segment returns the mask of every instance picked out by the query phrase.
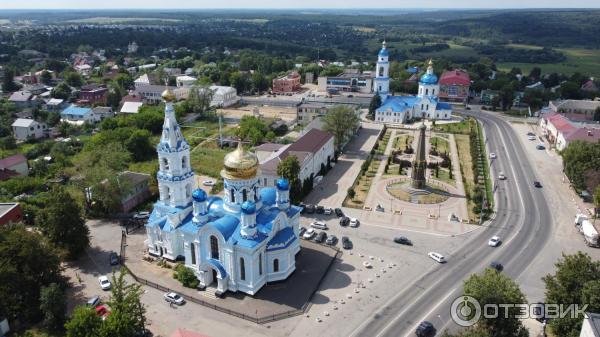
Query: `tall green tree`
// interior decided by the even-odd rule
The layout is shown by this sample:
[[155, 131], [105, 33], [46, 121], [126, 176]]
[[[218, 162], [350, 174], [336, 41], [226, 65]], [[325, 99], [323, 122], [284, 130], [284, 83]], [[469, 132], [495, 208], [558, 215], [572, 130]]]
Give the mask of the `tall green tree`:
[[141, 296], [143, 293], [142, 285], [136, 283], [132, 284], [127, 284], [125, 280], [126, 270], [122, 268], [117, 276], [113, 273], [111, 285], [111, 296], [108, 305], [112, 312], [105, 321], [100, 334], [101, 337], [128, 337], [133, 336], [145, 329], [146, 318], [145, 317], [145, 308], [141, 301]]
[[237, 134], [240, 138], [244, 140], [248, 140], [253, 146], [262, 143], [265, 137], [269, 130], [268, 126], [260, 118], [253, 116], [243, 116], [239, 124], [239, 129], [237, 130]]
[[89, 245], [89, 230], [82, 215], [82, 211], [80, 206], [64, 188], [57, 187], [53, 190], [48, 200], [45, 211], [39, 216], [39, 226], [44, 234], [58, 247], [65, 251], [67, 258], [72, 259], [78, 258], [85, 250]]
[[43, 317], [40, 307], [40, 297], [41, 288], [50, 284], [62, 282], [60, 260], [55, 248], [46, 238], [34, 231], [27, 230], [23, 225], [6, 225], [0, 227], [0, 316], [8, 318], [10, 324], [17, 328], [24, 325], [37, 322]]
[[13, 68], [6, 68], [4, 72], [4, 75], [2, 83], [2, 90], [5, 92], [10, 92], [15, 91], [19, 89], [19, 87], [14, 81], [15, 72]]
[[[474, 274], [465, 281], [464, 286], [464, 293], [478, 300], [482, 308], [487, 304], [502, 304], [506, 303], [517, 304], [524, 304], [528, 302], [516, 283], [504, 274], [490, 268], [488, 268], [481, 274]], [[492, 336], [497, 337], [524, 337], [528, 336], [528, 332], [519, 319], [515, 318], [518, 313], [517, 308], [508, 308], [508, 318], [502, 311], [498, 318], [486, 318], [482, 317], [477, 324], [481, 328], [486, 331]]]
[[600, 214], [600, 185], [598, 185], [595, 190], [593, 200], [595, 208], [596, 208], [595, 213], [596, 215]]
[[125, 146], [132, 156], [133, 161], [143, 161], [147, 160], [153, 156], [155, 152], [155, 148], [151, 143], [151, 133], [146, 130], [135, 130], [127, 140], [125, 143]]
[[301, 167], [297, 156], [293, 155], [290, 155], [280, 162], [277, 167], [277, 175], [284, 178], [288, 180], [290, 184], [290, 198], [293, 203], [297, 203], [302, 200], [303, 195], [302, 190], [302, 183], [300, 179], [300, 171]]
[[44, 316], [44, 325], [55, 331], [62, 330], [65, 319], [66, 304], [65, 293], [58, 283], [52, 283], [49, 285], [41, 288], [40, 301], [40, 308]]
[[52, 80], [53, 79], [51, 74], [47, 70], [43, 70], [40, 76], [40, 82], [47, 85], [51, 84]]
[[101, 336], [101, 330], [103, 323], [102, 319], [95, 312], [94, 308], [83, 306], [77, 306], [74, 310], [69, 321], [65, 325], [67, 337], [96, 337]]
[[71, 86], [72, 87], [81, 87], [83, 84], [83, 80], [80, 74], [76, 72], [68, 72], [63, 76], [67, 84]]
[[563, 159], [563, 170], [573, 185], [577, 190], [581, 190], [586, 187], [585, 176], [591, 173], [600, 171], [600, 143], [592, 143], [581, 141], [573, 141], [567, 148], [561, 152]]
[[381, 105], [382, 103], [380, 95], [377, 94], [373, 96], [373, 97], [371, 100], [368, 111], [368, 114], [371, 120], [374, 120], [375, 112]]
[[57, 85], [57, 86], [53, 88], [51, 92], [51, 96], [54, 98], [61, 99], [65, 100], [69, 98], [71, 94], [71, 88], [67, 83], [63, 82], [62, 82]]
[[[600, 280], [600, 261], [595, 261], [587, 254], [579, 252], [573, 255], [567, 255], [563, 254], [562, 258], [555, 264], [557, 271], [553, 274], [548, 274], [543, 278], [546, 288], [545, 295], [547, 303], [566, 304], [564, 305], [577, 304], [581, 305], [587, 304], [592, 308], [600, 309], [600, 298], [593, 292], [599, 288], [598, 280]], [[571, 317], [568, 314], [566, 317], [553, 319], [550, 322], [550, 326], [555, 334], [562, 337], [577, 337], [580, 333], [583, 317]]]
[[325, 124], [324, 129], [334, 135], [334, 142], [336, 150], [340, 151], [342, 147], [349, 139], [360, 124], [359, 117], [355, 110], [351, 107], [338, 105], [330, 109], [323, 118]]

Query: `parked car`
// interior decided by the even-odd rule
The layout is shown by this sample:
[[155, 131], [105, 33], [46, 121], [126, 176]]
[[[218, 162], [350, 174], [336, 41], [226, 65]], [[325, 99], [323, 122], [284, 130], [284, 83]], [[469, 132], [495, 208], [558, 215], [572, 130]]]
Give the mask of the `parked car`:
[[431, 337], [435, 336], [437, 331], [436, 330], [432, 323], [431, 323], [427, 321], [422, 321], [418, 326], [415, 332], [416, 336], [419, 337]]
[[304, 214], [306, 211], [306, 204], [305, 204], [301, 202], [301, 203], [298, 204], [298, 205], [301, 209], [301, 214]]
[[105, 320], [110, 314], [110, 310], [109, 312], [105, 305], [99, 305], [95, 307], [95, 311], [98, 316], [101, 317], [102, 320]]
[[323, 243], [327, 239], [327, 235], [326, 233], [322, 231], [317, 234], [314, 240], [317, 243]]
[[132, 218], [135, 220], [145, 220], [149, 218], [150, 214], [150, 212], [146, 211], [141, 211], [143, 212], [138, 212], [134, 214]]
[[385, 210], [383, 206], [379, 204], [377, 204], [376, 207], [376, 211], [383, 212], [385, 211], [383, 210]]
[[527, 132], [527, 136], [534, 136], [536, 135], [532, 132]]
[[489, 239], [488, 244], [489, 246], [493, 247], [497, 247], [501, 242], [500, 238], [497, 236], [493, 236], [493, 237]]
[[325, 210], [324, 206], [318, 205], [316, 208], [316, 213], [319, 214], [323, 214], [324, 212], [324, 208]]
[[399, 244], [408, 245], [412, 246], [412, 242], [406, 237], [402, 236], [399, 236], [394, 238], [394, 242]]
[[349, 225], [350, 220], [351, 219], [345, 216], [341, 218], [340, 219], [340, 226], [344, 227]]
[[167, 302], [173, 303], [178, 305], [182, 305], [185, 303], [185, 299], [178, 294], [174, 292], [169, 292], [164, 294], [164, 297]]
[[326, 230], [328, 229], [327, 225], [325, 223], [318, 221], [313, 221], [310, 226], [317, 229]]
[[349, 224], [350, 227], [354, 227], [355, 228], [359, 226], [360, 225], [360, 221], [359, 220], [355, 218], [351, 218]]
[[352, 249], [353, 247], [353, 245], [349, 238], [345, 236], [343, 236], [342, 239], [342, 247], [347, 250]]
[[439, 253], [435, 252], [430, 252], [429, 251], [428, 256], [434, 260], [439, 263], [445, 263], [446, 261], [445, 257]]
[[343, 211], [339, 208], [335, 208], [334, 211], [337, 217], [343, 217], [344, 215]]
[[327, 215], [331, 215], [333, 213], [333, 209], [329, 207], [327, 207], [324, 209], [324, 213], [323, 214]]
[[542, 144], [538, 144], [537, 146], [536, 144], [536, 149], [539, 150], [544, 150], [545, 148], [546, 147]]
[[542, 186], [540, 182], [538, 181], [534, 181], [534, 187], [539, 188], [543, 187]]
[[495, 153], [493, 152], [491, 152], [489, 156], [491, 160], [492, 159], [496, 159], [497, 157]]
[[338, 240], [336, 236], [334, 235], [329, 235], [326, 240], [325, 243], [328, 245], [336, 245]]
[[99, 282], [100, 285], [103, 290], [108, 290], [111, 288], [111, 284], [107, 276], [103, 275], [98, 278]]
[[118, 265], [120, 261], [119, 262], [119, 258], [116, 252], [111, 252], [109, 256], [109, 259], [110, 265]]
[[299, 236], [302, 237], [306, 231], [307, 229], [306, 227], [300, 226], [299, 229]]
[[87, 301], [86, 305], [90, 307], [95, 307], [99, 305], [101, 301], [100, 296], [99, 296], [95, 295], [97, 296], [92, 297]]
[[368, 261], [364, 261], [363, 264], [364, 267], [369, 269], [372, 268], [372, 264]]
[[495, 262], [491, 262], [490, 267], [491, 268], [499, 272], [502, 272], [503, 270], [503, 265], [501, 263], [497, 262], [493, 261]]
[[528, 136], [528, 140], [529, 140], [533, 141], [537, 139], [536, 138], [535, 135], [531, 134], [529, 135]]
[[315, 212], [315, 206], [311, 204], [307, 204], [305, 207], [305, 212], [308, 214], [314, 214]]
[[313, 228], [309, 228], [302, 236], [304, 239], [309, 240], [314, 236], [317, 234]]
[[501, 180], [505, 180], [506, 178], [505, 174], [502, 172], [500, 172], [498, 176], [498, 179]]
[[205, 180], [201, 183], [205, 186], [209, 186], [211, 187], [215, 185], [215, 181], [213, 180]]

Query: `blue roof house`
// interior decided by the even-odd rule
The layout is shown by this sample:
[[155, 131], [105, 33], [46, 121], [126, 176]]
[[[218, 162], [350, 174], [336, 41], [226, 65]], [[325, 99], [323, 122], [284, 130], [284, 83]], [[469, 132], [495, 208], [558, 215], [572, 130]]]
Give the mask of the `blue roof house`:
[[159, 166], [157, 177], [160, 199], [155, 205], [146, 226], [147, 238], [145, 244], [149, 253], [170, 260], [183, 260], [186, 267], [191, 269], [199, 280], [200, 288], [215, 287], [217, 296], [229, 291], [235, 292], [239, 291], [252, 295], [256, 294], [267, 282], [285, 280], [295, 269], [296, 254], [300, 251], [299, 232], [299, 219], [301, 208], [290, 204], [289, 193], [290, 184], [287, 180], [280, 178], [274, 187], [261, 187], [259, 179], [259, 163], [256, 155], [245, 150], [240, 144], [236, 150], [226, 155], [221, 175], [224, 181], [224, 197], [210, 196], [201, 189], [194, 189], [194, 173], [190, 165], [190, 146], [184, 138], [175, 118], [173, 106], [174, 95], [169, 91], [165, 91], [162, 96], [166, 103], [162, 137], [157, 147]]
[[75, 124], [82, 124], [86, 122], [94, 123], [94, 116], [93, 112], [91, 108], [84, 107], [80, 107], [72, 105], [64, 109], [61, 113], [61, 120], [64, 121]]

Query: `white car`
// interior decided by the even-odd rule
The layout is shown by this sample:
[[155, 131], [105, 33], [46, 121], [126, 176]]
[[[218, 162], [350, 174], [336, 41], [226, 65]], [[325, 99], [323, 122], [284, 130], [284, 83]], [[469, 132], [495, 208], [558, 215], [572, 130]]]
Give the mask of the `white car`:
[[307, 229], [303, 235], [303, 238], [307, 240], [310, 240], [312, 237], [316, 235], [316, 233], [314, 229], [313, 228], [309, 228], [308, 231]]
[[326, 224], [322, 222], [317, 221], [313, 221], [310, 226], [313, 228], [324, 230], [327, 230], [328, 228]]
[[98, 280], [100, 285], [103, 290], [108, 290], [111, 288], [111, 284], [107, 276], [100, 276]]
[[368, 269], [372, 268], [372, 264], [370, 262], [366, 261], [365, 262], [364, 260], [363, 265], [365, 268], [370, 268]]
[[528, 140], [532, 141], [536, 140], [536, 137], [533, 135], [529, 135], [528, 138]]
[[360, 221], [359, 220], [355, 218], [351, 218], [349, 224], [350, 227], [358, 227], [360, 225]]
[[445, 263], [446, 261], [445, 257], [442, 255], [438, 253], [434, 252], [430, 252], [429, 251], [428, 256], [434, 260], [439, 263]]
[[500, 172], [498, 178], [500, 180], [505, 180], [506, 178], [505, 174], [502, 172]]
[[498, 236], [494, 236], [488, 241], [488, 245], [492, 247], [494, 247], [498, 246], [500, 242], [500, 238]]
[[326, 207], [324, 210], [324, 214], [327, 215], [331, 215], [333, 213], [333, 209], [329, 207]]
[[182, 297], [178, 294], [174, 292], [164, 293], [164, 297], [167, 302], [170, 302], [179, 305], [183, 305], [185, 302], [184, 298]]
[[491, 152], [489, 156], [491, 160], [492, 159], [496, 159], [497, 157], [495, 153]]
[[213, 180], [206, 180], [201, 183], [205, 186], [211, 186], [211, 187], [215, 185], [215, 181]]

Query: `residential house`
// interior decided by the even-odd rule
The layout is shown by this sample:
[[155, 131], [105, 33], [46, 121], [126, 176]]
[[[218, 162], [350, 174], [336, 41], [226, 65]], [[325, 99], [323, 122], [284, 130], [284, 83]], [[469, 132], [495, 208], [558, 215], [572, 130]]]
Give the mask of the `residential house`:
[[120, 109], [119, 113], [128, 113], [126, 114], [134, 113], [138, 113], [141, 106], [143, 106], [143, 103], [141, 102], [124, 102]]
[[561, 113], [571, 120], [582, 121], [592, 121], [595, 111], [600, 108], [600, 100], [562, 100], [558, 101], [549, 101], [549, 107], [552, 111], [557, 113]]
[[528, 84], [525, 88], [529, 90], [544, 90], [545, 88], [542, 82], [540, 81], [537, 82], [529, 85]]
[[34, 95], [41, 95], [47, 92], [49, 92], [49, 87], [45, 85], [40, 83], [38, 83], [34, 84], [26, 85], [22, 90], [27, 91]]
[[136, 88], [140, 85], [149, 85], [151, 84], [150, 79], [148, 74], [143, 74], [138, 77], [138, 78], [134, 80], [134, 85]]
[[[19, 203], [13, 203], [0, 203], [0, 226], [5, 225], [11, 223], [15, 223], [22, 222], [24, 218], [23, 217], [23, 213]], [[2, 331], [0, 327], [0, 332]]]
[[262, 186], [275, 186], [278, 177], [277, 172], [277, 167], [280, 162], [289, 156], [293, 155], [298, 158], [301, 167], [299, 177], [302, 182], [308, 179], [321, 175], [334, 159], [334, 137], [329, 133], [316, 129], [311, 129], [294, 143], [279, 147], [276, 145], [262, 145], [262, 148], [257, 148], [257, 158], [265, 158], [261, 162], [259, 159], [261, 174], [259, 182]]
[[27, 119], [17, 118], [12, 124], [13, 134], [15, 139], [21, 141], [25, 141], [29, 139], [38, 139], [44, 137], [47, 127], [45, 123], [41, 123], [36, 121], [32, 119]]
[[301, 84], [301, 75], [297, 72], [293, 72], [281, 77], [273, 79], [272, 84], [272, 93], [291, 93], [299, 91]]
[[197, 81], [197, 78], [190, 76], [186, 75], [176, 76], [176, 86], [179, 87], [190, 87], [194, 85]]
[[583, 123], [569, 120], [564, 114], [556, 113], [550, 113], [542, 116], [540, 120], [540, 126], [542, 130], [542, 134], [546, 137], [551, 144], [555, 146], [557, 150], [562, 151], [573, 141], [577, 141], [598, 142], [600, 139], [600, 127], [596, 127], [592, 124]]
[[83, 76], [89, 76], [92, 70], [92, 66], [88, 64], [78, 64], [73, 67], [76, 71], [77, 72]]
[[595, 313], [585, 312], [580, 334], [579, 337], [600, 337], [600, 314]]
[[108, 88], [103, 85], [93, 84], [89, 84], [81, 87], [79, 95], [79, 103], [87, 104], [92, 105], [105, 105], [107, 100], [108, 92]]
[[45, 104], [45, 109], [50, 112], [58, 112], [65, 108], [66, 102], [62, 99], [52, 98], [48, 100], [47, 100]]
[[118, 175], [118, 182], [127, 189], [121, 199], [122, 211], [124, 212], [128, 212], [147, 200], [151, 194], [149, 188], [150, 178], [149, 174], [128, 171], [124, 171]]
[[443, 101], [462, 102], [466, 102], [469, 96], [471, 80], [468, 73], [463, 70], [457, 69], [455, 70], [445, 71], [441, 76], [438, 82], [440, 86], [438, 97]]
[[499, 97], [499, 93], [500, 92], [492, 90], [486, 89], [481, 91], [480, 99], [480, 103], [483, 105], [492, 105], [493, 102], [496, 97]]
[[86, 122], [92, 123], [96, 122], [94, 116], [92, 109], [87, 107], [80, 107], [73, 105], [65, 109], [61, 113], [61, 119], [64, 121], [80, 125]]
[[27, 164], [27, 160], [25, 156], [21, 154], [17, 154], [1, 159], [0, 160], [0, 180], [7, 180], [13, 177], [20, 176], [27, 176], [29, 172], [29, 169]]
[[559, 133], [557, 137], [556, 144], [557, 150], [561, 151], [568, 147], [569, 144], [575, 141], [581, 141], [593, 143], [596, 143], [600, 141], [600, 128], [581, 127], [567, 134], [563, 133]]
[[92, 108], [92, 112], [94, 117], [94, 121], [97, 122], [102, 121], [102, 120], [107, 118], [111, 118], [115, 116], [115, 114], [112, 108], [113, 107], [105, 107], [100, 106]]
[[143, 97], [143, 102], [147, 104], [158, 104], [162, 102], [162, 92], [168, 89], [172, 91], [175, 95], [178, 100], [184, 99], [189, 92], [189, 88], [179, 88], [161, 85], [140, 85], [135, 88], [135, 94]]
[[590, 92], [598, 92], [599, 90], [597, 85], [595, 84], [593, 79], [591, 79], [587, 81], [581, 86], [581, 90], [583, 91]]
[[227, 86], [219, 86], [213, 85], [209, 87], [213, 91], [213, 95], [210, 106], [215, 107], [229, 107], [238, 103], [240, 98], [237, 95], [237, 91], [235, 88]]
[[8, 101], [14, 104], [18, 108], [26, 108], [34, 106], [36, 104], [34, 98], [33, 100], [34, 96], [31, 92], [27, 91], [17, 91], [12, 94], [8, 99]]
[[299, 125], [304, 126], [310, 123], [310, 122], [318, 117], [326, 115], [332, 106], [324, 103], [302, 103], [297, 106], [297, 121]]

